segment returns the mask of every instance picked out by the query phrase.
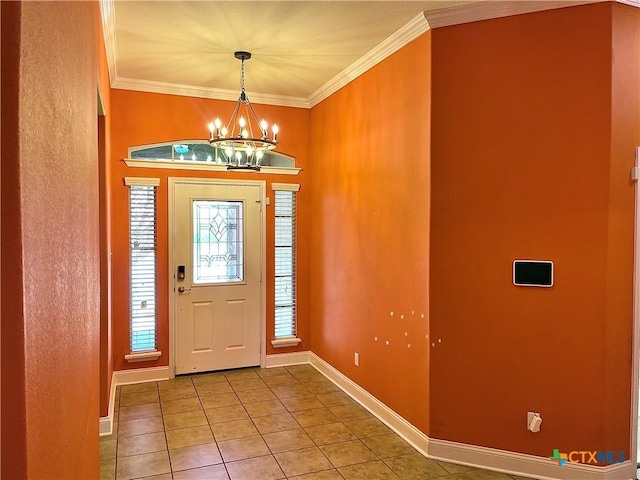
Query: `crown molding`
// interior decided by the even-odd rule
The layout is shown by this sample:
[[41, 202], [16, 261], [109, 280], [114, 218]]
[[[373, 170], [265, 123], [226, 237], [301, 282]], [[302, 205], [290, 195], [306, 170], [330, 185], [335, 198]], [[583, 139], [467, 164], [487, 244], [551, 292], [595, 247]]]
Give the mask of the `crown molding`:
[[404, 26], [334, 77], [310, 95], [308, 101], [311, 107], [316, 105], [367, 71], [413, 40], [429, 30], [429, 25], [423, 12]]
[[[315, 91], [307, 98], [253, 93], [249, 96], [254, 103], [301, 108], [310, 108], [316, 105], [370, 69], [413, 40], [431, 29], [509, 16], [601, 2], [603, 0], [528, 0], [518, 1], [486, 0], [433, 11], [423, 12]], [[117, 77], [117, 52], [115, 35], [114, 0], [100, 0], [103, 34], [110, 78], [112, 88], [166, 94], [223, 100], [237, 101], [238, 91]], [[613, 2], [640, 8], [640, 0], [613, 0]]]
[[[219, 89], [189, 85], [168, 83], [128, 78], [118, 78], [110, 85], [115, 89], [121, 89], [164, 94], [234, 101], [238, 100], [239, 90], [233, 90]], [[294, 97], [254, 93], [247, 93], [252, 103], [303, 108], [310, 108], [308, 100], [300, 97]]]
[[486, 0], [486, 1], [478, 2], [467, 4], [425, 12], [426, 18], [431, 28], [438, 28], [467, 23], [542, 11], [601, 2], [601, 0], [566, 0], [544, 1], [536, 0], [514, 1]]
[[102, 29], [105, 48], [107, 59], [108, 69], [111, 85], [117, 78], [117, 50], [115, 32], [115, 13], [114, 0], [100, 0], [100, 8], [102, 24]]

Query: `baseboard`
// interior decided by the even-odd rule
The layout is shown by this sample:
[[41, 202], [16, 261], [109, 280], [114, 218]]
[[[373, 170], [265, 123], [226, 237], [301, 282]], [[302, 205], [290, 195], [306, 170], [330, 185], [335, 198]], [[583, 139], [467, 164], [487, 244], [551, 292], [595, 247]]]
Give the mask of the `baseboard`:
[[113, 425], [115, 402], [116, 383], [115, 380], [115, 372], [113, 372], [112, 375], [110, 392], [109, 396], [108, 413], [107, 417], [100, 417], [99, 430], [100, 436], [107, 436], [112, 434], [113, 430]]
[[155, 381], [167, 380], [171, 377], [169, 366], [163, 366], [161, 367], [155, 367], [138, 369], [124, 370], [114, 372], [114, 380], [117, 385], [125, 385]]
[[512, 452], [436, 439], [430, 439], [429, 457], [438, 460], [465, 465], [490, 469], [496, 471], [544, 480], [631, 480], [636, 478], [636, 468], [629, 461], [604, 467], [571, 463], [566, 463], [561, 467], [547, 458], [520, 453]]
[[384, 423], [417, 450], [424, 455], [428, 455], [429, 445], [429, 437], [386, 405], [350, 379], [312, 352], [309, 352], [310, 362], [317, 370], [334, 383], [375, 416]]
[[566, 464], [561, 467], [547, 458], [483, 447], [429, 438], [428, 436], [386, 405], [325, 361], [312, 352], [308, 352], [310, 364], [364, 407], [422, 454], [429, 458], [447, 462], [543, 480], [631, 480], [636, 478], [636, 468], [629, 461], [604, 467], [579, 464]]
[[99, 424], [99, 428], [100, 436], [107, 436], [112, 434], [115, 402], [116, 386], [141, 383], [156, 381], [166, 380], [170, 378], [170, 371], [168, 366], [158, 367], [127, 370], [113, 372], [109, 400], [108, 417], [100, 417]]
[[304, 351], [300, 352], [297, 352], [267, 355], [265, 361], [265, 368], [271, 368], [278, 367], [301, 364], [305, 364], [310, 363], [309, 351]]

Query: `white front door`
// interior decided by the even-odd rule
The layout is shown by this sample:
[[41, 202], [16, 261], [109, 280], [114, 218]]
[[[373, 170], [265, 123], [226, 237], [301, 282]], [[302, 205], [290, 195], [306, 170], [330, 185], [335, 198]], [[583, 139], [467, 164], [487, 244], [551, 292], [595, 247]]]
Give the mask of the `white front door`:
[[173, 192], [173, 254], [175, 309], [175, 373], [180, 374], [259, 365], [261, 352], [261, 265], [262, 261], [261, 190], [259, 185], [242, 185], [215, 183], [176, 183]]

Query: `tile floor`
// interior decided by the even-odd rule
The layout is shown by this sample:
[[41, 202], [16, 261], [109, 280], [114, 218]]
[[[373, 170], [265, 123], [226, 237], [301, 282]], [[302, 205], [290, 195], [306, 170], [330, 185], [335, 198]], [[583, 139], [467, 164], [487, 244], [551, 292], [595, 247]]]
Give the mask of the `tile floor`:
[[253, 368], [187, 376], [165, 381], [118, 387], [115, 406], [114, 434], [101, 438], [101, 479], [185, 480], [190, 479], [225, 480], [266, 480], [285, 479], [312, 480], [400, 479], [411, 480], [435, 479], [450, 480], [522, 480], [518, 477], [429, 460], [421, 455], [310, 365], [300, 365], [271, 369]]

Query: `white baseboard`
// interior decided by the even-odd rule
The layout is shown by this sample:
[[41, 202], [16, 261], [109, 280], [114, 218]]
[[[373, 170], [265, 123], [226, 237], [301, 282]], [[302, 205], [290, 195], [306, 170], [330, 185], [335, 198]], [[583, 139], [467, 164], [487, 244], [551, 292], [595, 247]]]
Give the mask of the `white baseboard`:
[[271, 368], [278, 367], [301, 364], [306, 364], [310, 363], [310, 351], [305, 351], [299, 352], [267, 355], [265, 361], [264, 368]]
[[312, 352], [310, 352], [310, 363], [319, 371], [385, 424], [394, 431], [417, 450], [424, 455], [428, 455], [429, 445], [429, 438], [421, 431], [364, 389]]
[[579, 464], [566, 464], [561, 467], [547, 458], [483, 447], [429, 438], [427, 435], [357, 384], [312, 352], [308, 352], [309, 361], [317, 370], [334, 383], [426, 457], [447, 462], [543, 480], [636, 480], [636, 467], [629, 461], [604, 467]]
[[107, 417], [100, 417], [100, 436], [104, 436], [111, 435], [113, 430], [113, 424], [116, 387], [121, 385], [125, 385], [165, 380], [171, 378], [169, 367], [166, 366], [162, 367], [156, 367], [118, 371], [113, 373], [112, 377], [109, 401], [109, 413]]

